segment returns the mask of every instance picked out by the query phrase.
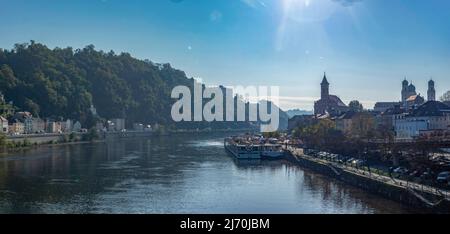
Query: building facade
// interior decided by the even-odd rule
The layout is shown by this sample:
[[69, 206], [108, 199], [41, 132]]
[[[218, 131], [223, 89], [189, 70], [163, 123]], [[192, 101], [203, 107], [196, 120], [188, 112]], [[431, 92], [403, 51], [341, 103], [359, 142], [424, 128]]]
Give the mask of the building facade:
[[62, 133], [61, 122], [53, 121], [49, 121], [47, 124], [47, 132], [50, 133]]
[[8, 120], [5, 118], [1, 116], [0, 117], [0, 132], [5, 134], [8, 133]]
[[81, 132], [82, 130], [82, 126], [80, 122], [78, 120], [73, 126], [72, 131], [75, 132]]
[[12, 122], [8, 129], [10, 134], [16, 135], [20, 134], [24, 134], [25, 132], [25, 130], [24, 123], [21, 122], [17, 120], [13, 121], [15, 122]]
[[423, 132], [429, 132], [446, 130], [450, 130], [450, 107], [441, 102], [435, 101], [429, 101], [427, 102], [411, 112], [411, 113], [402, 115], [395, 120], [396, 139], [412, 139], [419, 136]]
[[382, 113], [387, 111], [387, 110], [395, 108], [397, 106], [403, 104], [400, 102], [377, 102], [374, 107], [374, 111], [377, 112]]
[[46, 130], [46, 125], [45, 121], [39, 118], [33, 118], [32, 121], [32, 133], [44, 133]]
[[30, 117], [26, 117], [24, 120], [24, 133], [27, 134], [32, 134], [33, 132], [33, 119], [30, 115]]
[[72, 132], [73, 123], [72, 120], [68, 119], [66, 121], [62, 121], [61, 124], [61, 131], [65, 133], [68, 133]]
[[344, 133], [345, 134], [350, 134], [352, 130], [353, 117], [357, 114], [357, 113], [353, 111], [349, 111], [344, 114], [340, 116], [335, 119], [336, 127], [336, 129]]
[[426, 119], [420, 118], [403, 117], [403, 118], [397, 120], [396, 123], [395, 127], [396, 137], [397, 140], [408, 139], [412, 139], [419, 136], [421, 131], [425, 131], [428, 130], [428, 122]]
[[405, 78], [403, 82], [402, 81], [401, 99], [402, 102], [404, 107], [408, 106], [406, 102], [409, 97], [417, 95], [416, 88], [412, 83], [413, 82], [409, 83]]

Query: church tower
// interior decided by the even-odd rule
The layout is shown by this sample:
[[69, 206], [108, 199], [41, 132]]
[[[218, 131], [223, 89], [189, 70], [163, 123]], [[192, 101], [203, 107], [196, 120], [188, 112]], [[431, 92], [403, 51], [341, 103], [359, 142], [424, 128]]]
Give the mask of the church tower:
[[406, 79], [406, 77], [402, 83], [401, 99], [403, 104], [405, 104], [406, 100], [408, 97], [408, 89], [409, 83]]
[[328, 99], [329, 95], [329, 82], [328, 82], [326, 77], [326, 73], [324, 73], [323, 82], [322, 80], [321, 87], [321, 99], [323, 100]]
[[435, 82], [431, 79], [428, 83], [428, 101], [435, 101], [436, 99]]

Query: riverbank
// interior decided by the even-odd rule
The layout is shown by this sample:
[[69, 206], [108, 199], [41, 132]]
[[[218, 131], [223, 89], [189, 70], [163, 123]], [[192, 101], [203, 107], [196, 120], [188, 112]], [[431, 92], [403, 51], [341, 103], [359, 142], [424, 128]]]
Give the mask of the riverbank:
[[392, 178], [363, 171], [357, 169], [336, 164], [327, 161], [314, 158], [304, 154], [301, 149], [293, 148], [289, 148], [286, 156], [287, 160], [300, 166], [305, 167], [343, 182], [347, 184], [351, 185], [382, 196], [388, 199], [399, 202], [412, 207], [423, 209], [430, 212], [437, 213], [450, 213], [450, 197], [448, 193], [444, 194], [438, 190], [433, 188], [405, 181], [393, 179]]
[[107, 141], [131, 138], [154, 137], [162, 136], [185, 135], [200, 134], [223, 133], [238, 133], [255, 131], [251, 129], [223, 129], [219, 130], [182, 130], [160, 131], [151, 131], [147, 132], [143, 131], [108, 132], [97, 133], [99, 134], [92, 140], [83, 140], [85, 135], [90, 133], [79, 133], [47, 134], [30, 134], [26, 135], [8, 136], [5, 141], [15, 146], [0, 150], [0, 156], [4, 156], [14, 152], [43, 146], [64, 145], [82, 144], [91, 143], [99, 143]]

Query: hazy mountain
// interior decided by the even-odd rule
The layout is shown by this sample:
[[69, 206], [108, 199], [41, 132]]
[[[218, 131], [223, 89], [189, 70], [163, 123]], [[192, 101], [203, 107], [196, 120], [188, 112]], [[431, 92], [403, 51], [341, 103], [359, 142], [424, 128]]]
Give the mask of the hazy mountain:
[[298, 109], [294, 109], [286, 111], [286, 113], [289, 117], [290, 118], [291, 118], [298, 115], [312, 115], [313, 113], [313, 111], [310, 111]]

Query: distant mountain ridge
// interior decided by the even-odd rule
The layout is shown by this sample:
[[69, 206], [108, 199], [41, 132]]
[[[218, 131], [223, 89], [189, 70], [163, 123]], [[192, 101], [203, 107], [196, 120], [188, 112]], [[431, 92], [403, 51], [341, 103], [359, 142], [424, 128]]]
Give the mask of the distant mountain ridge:
[[294, 109], [286, 111], [286, 113], [289, 117], [290, 118], [291, 118], [298, 115], [312, 115], [313, 113], [313, 111], [310, 111], [298, 109]]

